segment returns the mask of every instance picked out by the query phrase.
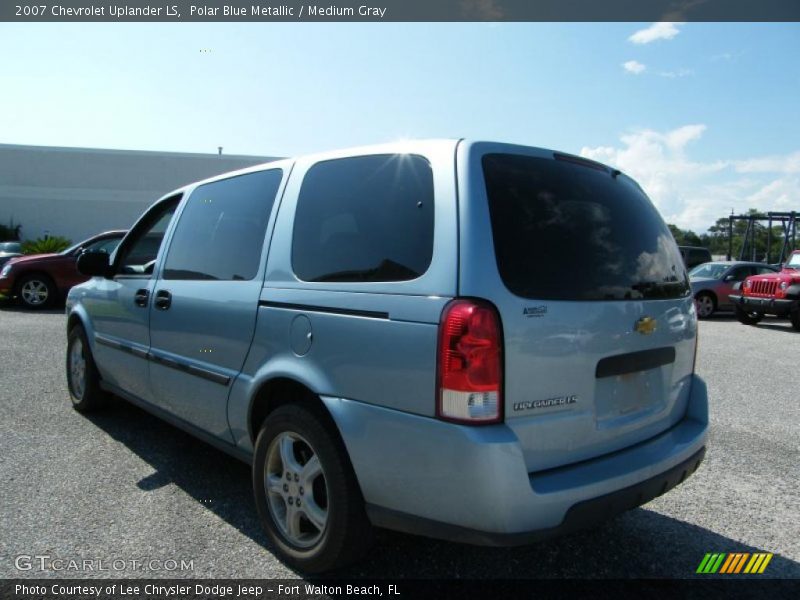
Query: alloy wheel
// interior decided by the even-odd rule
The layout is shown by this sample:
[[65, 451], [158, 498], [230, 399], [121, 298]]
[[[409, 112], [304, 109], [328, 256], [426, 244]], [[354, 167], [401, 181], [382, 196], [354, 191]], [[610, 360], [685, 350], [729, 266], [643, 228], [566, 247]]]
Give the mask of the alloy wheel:
[[49, 291], [45, 282], [36, 279], [32, 279], [25, 282], [21, 289], [21, 294], [25, 303], [34, 306], [39, 306], [47, 302], [49, 295]]
[[696, 304], [698, 316], [702, 318], [706, 318], [710, 316], [714, 310], [714, 303], [712, 298], [706, 294], [702, 294], [695, 299]]
[[293, 545], [300, 548], [311, 548], [323, 537], [328, 520], [328, 493], [324, 470], [317, 454], [305, 438], [294, 432], [286, 431], [275, 437], [270, 444], [265, 462], [264, 483], [270, 515], [285, 539]]
[[73, 342], [69, 351], [69, 384], [75, 398], [82, 401], [86, 386], [86, 360], [84, 354], [84, 349], [82, 340], [78, 337]]

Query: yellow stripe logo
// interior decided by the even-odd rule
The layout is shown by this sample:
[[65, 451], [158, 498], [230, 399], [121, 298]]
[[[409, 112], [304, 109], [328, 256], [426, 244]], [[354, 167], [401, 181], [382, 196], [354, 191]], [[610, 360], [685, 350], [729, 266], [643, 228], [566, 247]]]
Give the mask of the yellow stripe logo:
[[706, 553], [695, 573], [708, 574], [763, 574], [773, 556], [773, 553]]

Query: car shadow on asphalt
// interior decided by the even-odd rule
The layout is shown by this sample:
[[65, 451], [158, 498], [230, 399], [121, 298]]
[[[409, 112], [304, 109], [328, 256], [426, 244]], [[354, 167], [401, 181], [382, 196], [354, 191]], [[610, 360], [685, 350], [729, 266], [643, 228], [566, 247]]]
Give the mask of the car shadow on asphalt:
[[4, 299], [0, 299], [0, 312], [15, 313], [23, 313], [32, 315], [41, 314], [64, 314], [65, 310], [63, 303], [54, 305], [47, 308], [33, 309], [29, 309], [19, 305], [16, 301]]
[[[710, 530], [644, 508], [639, 507], [592, 529], [522, 547], [492, 548], [458, 544], [381, 530], [377, 535], [377, 542], [367, 558], [356, 565], [327, 576], [349, 578], [465, 578], [498, 579], [547, 578], [692, 578], [705, 554], [711, 552], [764, 552], [770, 549], [752, 547]], [[107, 410], [87, 417], [96, 425], [152, 466], [155, 473], [137, 482], [139, 488], [147, 492], [173, 483], [202, 505], [268, 551], [270, 545], [260, 526], [252, 496], [250, 470], [248, 466], [140, 409], [116, 398]], [[775, 554], [768, 567], [768, 577], [800, 578], [800, 563]], [[702, 468], [695, 477], [702, 477]]]
[[767, 323], [762, 321], [753, 327], [762, 329], [766, 329], [775, 331], [779, 331], [787, 333], [796, 334], [800, 333], [797, 329], [796, 331], [787, 321], [785, 324], [773, 323]]

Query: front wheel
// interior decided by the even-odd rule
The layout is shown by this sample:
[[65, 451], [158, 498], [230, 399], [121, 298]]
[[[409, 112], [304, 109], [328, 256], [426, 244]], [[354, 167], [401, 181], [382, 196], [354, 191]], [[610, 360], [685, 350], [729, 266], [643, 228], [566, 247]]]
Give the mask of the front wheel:
[[54, 284], [50, 278], [43, 275], [34, 274], [26, 276], [20, 281], [17, 294], [20, 302], [27, 308], [32, 309], [41, 309], [46, 307], [54, 301], [56, 294], [56, 289]]
[[800, 331], [800, 306], [790, 313], [790, 321], [794, 329]]
[[66, 372], [69, 391], [73, 407], [80, 412], [89, 412], [103, 407], [106, 403], [107, 395], [100, 387], [100, 379], [91, 352], [85, 332], [82, 326], [76, 325], [69, 331], [68, 336], [66, 362]]
[[319, 573], [344, 566], [360, 557], [369, 546], [372, 536], [371, 526], [365, 514], [363, 499], [343, 445], [324, 418], [315, 410], [293, 404], [279, 407], [265, 420], [256, 442], [253, 467], [253, 483], [255, 499], [259, 515], [266, 532], [283, 560], [293, 567], [308, 573]]
[[739, 322], [743, 324], [750, 325], [754, 325], [760, 322], [763, 318], [765, 314], [752, 311], [747, 311], [738, 306], [735, 306], [735, 311], [736, 317]]

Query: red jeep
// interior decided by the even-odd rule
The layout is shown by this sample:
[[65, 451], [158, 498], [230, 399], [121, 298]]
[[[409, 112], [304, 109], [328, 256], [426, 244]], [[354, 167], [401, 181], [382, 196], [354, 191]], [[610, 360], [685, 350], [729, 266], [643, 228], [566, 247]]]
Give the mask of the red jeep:
[[734, 306], [737, 318], [741, 323], [750, 325], [758, 323], [766, 313], [783, 317], [788, 316], [794, 328], [800, 331], [800, 250], [795, 250], [789, 257], [780, 272], [750, 276], [745, 279], [740, 288], [741, 295], [731, 293], [730, 298]]

